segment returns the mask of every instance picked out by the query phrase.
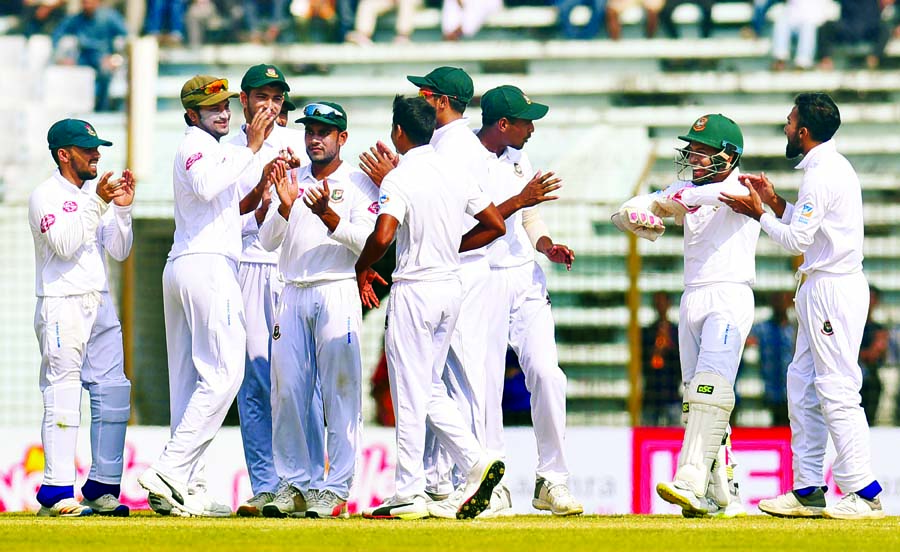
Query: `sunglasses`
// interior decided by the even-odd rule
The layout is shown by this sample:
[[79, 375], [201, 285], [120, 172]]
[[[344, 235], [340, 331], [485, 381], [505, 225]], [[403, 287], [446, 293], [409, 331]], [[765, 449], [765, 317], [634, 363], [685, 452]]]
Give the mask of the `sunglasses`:
[[453, 99], [459, 101], [458, 97], [453, 95], [445, 94], [440, 93], [433, 90], [423, 88], [419, 90], [418, 96], [427, 99], [429, 99], [433, 97], [437, 97], [446, 96]]
[[322, 117], [328, 119], [344, 119], [346, 115], [339, 110], [324, 104], [314, 103], [306, 105], [303, 109], [303, 115], [309, 117]]
[[223, 91], [227, 91], [228, 85], [228, 79], [220, 79], [209, 83], [199, 88], [193, 90], [189, 93], [192, 94], [199, 92], [203, 92], [207, 96], [216, 94]]

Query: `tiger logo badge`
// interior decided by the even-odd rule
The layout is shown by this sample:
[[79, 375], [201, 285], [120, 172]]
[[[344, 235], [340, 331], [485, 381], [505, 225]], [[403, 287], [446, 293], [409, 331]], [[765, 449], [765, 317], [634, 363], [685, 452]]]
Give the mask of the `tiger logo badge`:
[[706, 128], [708, 120], [706, 116], [698, 118], [692, 127], [694, 131], [701, 132]]

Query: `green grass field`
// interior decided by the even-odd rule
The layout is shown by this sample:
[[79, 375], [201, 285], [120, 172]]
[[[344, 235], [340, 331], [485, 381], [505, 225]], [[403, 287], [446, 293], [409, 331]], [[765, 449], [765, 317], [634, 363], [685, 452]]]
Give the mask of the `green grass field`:
[[597, 551], [636, 551], [775, 550], [811, 552], [877, 550], [881, 552], [900, 550], [900, 519], [893, 517], [878, 521], [848, 522], [825, 520], [783, 520], [760, 515], [733, 520], [688, 520], [672, 516], [587, 516], [555, 520], [549, 516], [520, 516], [491, 521], [459, 522], [444, 520], [423, 520], [414, 522], [353, 520], [193, 519], [165, 518], [143, 513], [127, 518], [46, 519], [26, 514], [0, 514], [0, 550], [67, 552], [81, 550], [118, 552], [184, 550], [221, 552], [279, 550], [324, 552], [358, 550], [378, 552], [421, 551], [529, 551], [554, 552]]

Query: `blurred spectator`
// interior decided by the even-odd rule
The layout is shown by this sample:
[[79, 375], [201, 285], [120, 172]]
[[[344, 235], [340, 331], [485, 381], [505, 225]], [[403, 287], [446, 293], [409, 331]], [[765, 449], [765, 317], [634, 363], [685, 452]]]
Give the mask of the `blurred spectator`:
[[371, 386], [370, 396], [375, 400], [375, 413], [376, 423], [381, 426], [392, 427], [395, 425], [395, 417], [390, 388], [387, 363], [385, 354], [382, 352], [378, 365], [370, 380]]
[[100, 0], [81, 0], [82, 11], [66, 19], [58, 26], [53, 35], [53, 43], [56, 50], [57, 61], [62, 64], [75, 64], [88, 66], [95, 69], [95, 111], [105, 111], [110, 109], [108, 94], [109, 86], [113, 73], [123, 65], [124, 59], [120, 53], [124, 47], [124, 40], [127, 34], [124, 18], [115, 10], [100, 6]]
[[761, 38], [765, 33], [765, 29], [767, 20], [766, 17], [769, 10], [772, 6], [780, 0], [752, 0], [753, 6], [753, 13], [751, 21], [751, 31], [756, 38]]
[[[297, 19], [297, 24], [299, 35], [299, 41], [310, 43], [333, 42], [339, 39], [339, 17], [335, 0], [309, 0], [305, 11], [300, 14], [293, 12]], [[305, 66], [312, 67], [317, 66], [316, 64], [305, 64]]]
[[356, 13], [358, 5], [358, 0], [336, 0], [337, 27], [337, 41], [342, 42], [346, 41], [346, 36], [355, 29], [356, 23]]
[[826, 6], [832, 0], [786, 0], [785, 6], [775, 23], [772, 39], [773, 70], [779, 71], [784, 70], [790, 55], [790, 48], [792, 39], [795, 35], [797, 39], [795, 61], [795, 66], [800, 69], [809, 69], [813, 66], [815, 55], [817, 30], [824, 23]]
[[657, 314], [656, 320], [649, 326], [642, 330], [642, 364], [643, 386], [642, 426], [673, 426], [681, 424], [682, 398], [680, 393], [682, 386], [682, 376], [678, 345], [678, 327], [667, 319], [671, 302], [668, 294], [664, 292], [656, 292], [653, 296], [653, 304]]
[[396, 10], [396, 34], [394, 38], [394, 43], [408, 43], [414, 28], [414, 18], [416, 10], [421, 6], [421, 0], [360, 0], [357, 7], [355, 29], [345, 37], [347, 41], [360, 45], [372, 44], [372, 37], [375, 31], [377, 18], [382, 14], [394, 9]]
[[22, 3], [22, 32], [27, 37], [36, 34], [51, 34], [55, 28], [66, 16], [66, 0], [25, 0]]
[[788, 312], [793, 304], [793, 295], [789, 292], [779, 292], [774, 294], [771, 300], [772, 314], [768, 320], [755, 324], [748, 342], [757, 344], [759, 352], [759, 369], [764, 385], [763, 403], [771, 412], [773, 426], [789, 426], [787, 406], [787, 369], [793, 358], [797, 329], [796, 324], [789, 319]]
[[[184, 0], [147, 0], [147, 11], [144, 23], [144, 34], [157, 37], [161, 45], [180, 45], [184, 39]], [[161, 32], [165, 29], [166, 33]]]
[[693, 4], [697, 5], [701, 13], [699, 24], [699, 34], [701, 38], [707, 38], [711, 36], [713, 28], [712, 9], [715, 0], [667, 0], [659, 15], [659, 19], [663, 29], [670, 38], [679, 38], [680, 34], [673, 20], [674, 11], [682, 4]]
[[442, 32], [445, 40], [455, 41], [463, 37], [469, 38], [476, 34], [491, 15], [503, 8], [503, 0], [443, 0], [442, 15]]
[[838, 0], [842, 9], [839, 20], [826, 22], [819, 28], [817, 40], [820, 57], [819, 68], [825, 70], [830, 70], [834, 68], [833, 55], [835, 47], [841, 45], [863, 44], [871, 48], [866, 57], [866, 65], [871, 69], [877, 68], [883, 57], [885, 48], [891, 35], [891, 27], [882, 20], [882, 9], [891, 4], [894, 0]]
[[[570, 39], [591, 39], [596, 37], [605, 21], [606, 0], [553, 0], [558, 9], [558, 25], [563, 38]], [[576, 25], [571, 22], [571, 13], [577, 6], [585, 6], [590, 12], [590, 17], [587, 23], [583, 25]]]
[[219, 2], [212, 0], [193, 0], [188, 7], [185, 17], [185, 26], [189, 46], [196, 48], [210, 40], [210, 35], [225, 28], [229, 28], [236, 33], [235, 21], [242, 16], [242, 9], [231, 2], [223, 1]]
[[859, 357], [863, 378], [861, 391], [862, 405], [870, 426], [874, 425], [883, 388], [880, 376], [880, 368], [885, 365], [889, 349], [889, 332], [885, 326], [873, 320], [873, 313], [880, 301], [881, 293], [875, 286], [870, 286], [870, 301], [867, 319], [864, 328]]
[[[243, 3], [246, 25], [250, 32], [248, 40], [254, 43], [274, 43], [288, 26], [289, 6], [288, 0], [257, 0]], [[333, 6], [330, 0], [310, 0], [309, 5], [310, 12], [309, 17], [315, 17], [322, 13], [325, 19], [331, 19], [335, 16]]]
[[517, 357], [513, 351], [508, 348], [506, 358], [504, 384], [502, 402], [503, 422], [504, 426], [528, 426], [533, 425], [531, 415], [531, 394], [527, 388], [525, 376], [519, 364]]
[[629, 8], [639, 5], [643, 6], [645, 13], [645, 37], [650, 38], [655, 36], [658, 25], [660, 11], [664, 6], [666, 0], [607, 0], [606, 21], [607, 32], [609, 37], [614, 40], [618, 40], [621, 36], [621, 28], [620, 15]]

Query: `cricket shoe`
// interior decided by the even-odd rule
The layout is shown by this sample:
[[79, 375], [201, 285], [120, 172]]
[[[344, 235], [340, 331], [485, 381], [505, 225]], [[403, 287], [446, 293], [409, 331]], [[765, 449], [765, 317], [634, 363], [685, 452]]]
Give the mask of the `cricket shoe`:
[[224, 504], [219, 503], [210, 498], [207, 494], [205, 490], [192, 490], [188, 492], [192, 500], [198, 502], [202, 507], [202, 514], [196, 517], [230, 517], [233, 513], [230, 507]]
[[505, 472], [505, 463], [498, 459], [484, 458], [470, 469], [463, 487], [463, 493], [464, 499], [461, 503], [456, 515], [457, 519], [473, 519], [489, 507], [493, 490], [499, 483]]
[[708, 512], [705, 514], [700, 514], [693, 510], [682, 510], [683, 517], [688, 518], [710, 517], [715, 518], [729, 519], [747, 516], [747, 512], [741, 502], [732, 502], [725, 506], [720, 506], [714, 499], [707, 497]]
[[553, 484], [542, 477], [538, 477], [535, 484], [534, 496], [532, 502], [533, 507], [539, 510], [550, 511], [555, 515], [560, 516], [578, 515], [583, 513], [583, 507], [571, 494], [566, 484]]
[[241, 517], [260, 517], [262, 514], [262, 508], [267, 504], [271, 502], [275, 499], [275, 493], [269, 492], [261, 492], [256, 494], [238, 507], [236, 514]]
[[386, 519], [415, 520], [429, 517], [429, 509], [424, 496], [420, 495], [415, 495], [410, 497], [400, 497], [394, 496], [385, 500], [382, 504], [376, 507], [364, 510], [363, 517], [367, 519]]
[[[192, 492], [188, 490], [186, 485], [162, 474], [153, 468], [148, 468], [139, 476], [138, 481], [141, 486], [150, 493], [148, 500], [154, 510], [161, 513], [166, 511], [167, 502], [169, 514], [184, 517], [224, 517], [232, 515], [230, 508], [212, 501], [204, 492]], [[159, 509], [154, 508], [154, 503], [158, 504]]]
[[509, 490], [503, 483], [495, 487], [492, 493], [489, 507], [476, 517], [479, 519], [487, 519], [501, 517], [514, 516], [511, 500], [511, 494]]
[[871, 519], [880, 519], [886, 516], [879, 498], [877, 497], [871, 500], [866, 499], [855, 493], [849, 493], [842, 498], [838, 503], [832, 506], [824, 508], [821, 515], [826, 518], [848, 520]]
[[311, 490], [309, 494], [313, 496], [307, 501], [306, 518], [338, 518], [345, 519], [349, 518], [348, 506], [346, 501], [330, 490], [320, 490], [322, 491]]
[[426, 500], [426, 504], [430, 515], [433, 517], [445, 519], [457, 519], [457, 514], [465, 498], [464, 493], [464, 486], [460, 486], [442, 500]]
[[817, 518], [822, 516], [826, 506], [825, 493], [824, 489], [819, 488], [806, 497], [800, 496], [793, 490], [771, 499], [764, 499], [759, 502], [759, 508], [762, 512], [776, 517], [789, 518]]
[[82, 505], [90, 508], [96, 514], [101, 516], [124, 517], [128, 517], [130, 513], [129, 507], [120, 503], [119, 499], [111, 494], [105, 494], [93, 500], [83, 499], [81, 502]]
[[148, 504], [153, 511], [159, 515], [166, 516], [172, 515], [173, 506], [166, 499], [153, 493], [149, 493], [147, 500]]
[[263, 516], [269, 518], [301, 517], [305, 517], [307, 507], [307, 503], [303, 494], [299, 489], [292, 485], [286, 484], [278, 490], [273, 500], [263, 506], [262, 511]]
[[[706, 497], [697, 497], [695, 493], [689, 488], [689, 485], [680, 481], [675, 481], [671, 482], [662, 482], [657, 485], [656, 490], [658, 495], [665, 501], [682, 508], [682, 514], [686, 517], [705, 517], [709, 512], [709, 504]], [[686, 516], [684, 512], [688, 512]]]
[[91, 508], [80, 503], [73, 498], [63, 498], [50, 507], [42, 506], [37, 513], [37, 516], [44, 517], [79, 517], [90, 516], [94, 513]]

